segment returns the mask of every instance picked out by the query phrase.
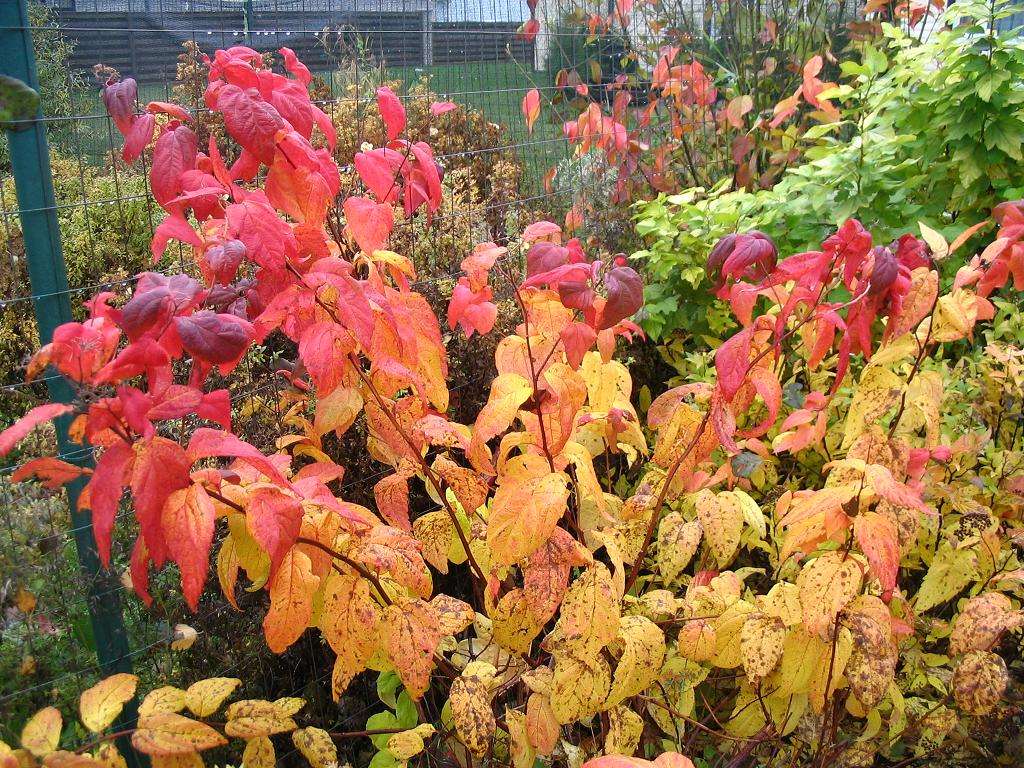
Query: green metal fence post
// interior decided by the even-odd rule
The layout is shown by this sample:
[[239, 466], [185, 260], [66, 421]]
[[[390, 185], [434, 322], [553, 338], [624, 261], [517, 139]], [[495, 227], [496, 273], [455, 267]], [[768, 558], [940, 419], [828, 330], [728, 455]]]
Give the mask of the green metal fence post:
[[[32, 121], [7, 132], [10, 158], [20, 214], [26, 259], [41, 343], [48, 343], [56, 327], [73, 319], [65, 264], [62, 253], [47, 139], [40, 108]], [[80, 566], [89, 588], [87, 600], [98, 663], [105, 674], [131, 670], [131, 660], [117, 581], [113, 574], [101, 568], [94, 540], [90, 514], [79, 512], [77, 502], [85, 481], [81, 479], [67, 486], [70, 517]], [[37, 91], [39, 87], [26, 0], [0, 0], [0, 73], [21, 80]], [[91, 457], [81, 458], [82, 448], [68, 439], [69, 416], [56, 423], [58, 449], [62, 457], [72, 463], [83, 465], [90, 463]], [[71, 402], [74, 398], [73, 388], [64, 377], [51, 376], [47, 384], [53, 402]], [[132, 762], [135, 753], [129, 752], [124, 756]]]

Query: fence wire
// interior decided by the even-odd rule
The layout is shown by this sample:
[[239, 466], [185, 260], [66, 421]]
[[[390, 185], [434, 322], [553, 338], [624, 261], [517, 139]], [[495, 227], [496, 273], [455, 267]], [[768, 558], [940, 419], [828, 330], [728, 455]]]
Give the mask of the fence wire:
[[[162, 213], [149, 194], [146, 164], [128, 168], [118, 160], [121, 141], [102, 108], [98, 83], [114, 72], [140, 82], [140, 103], [154, 99], [184, 102], [204, 122], [202, 55], [242, 43], [267, 52], [290, 46], [315, 74], [314, 98], [333, 119], [342, 141], [337, 160], [352, 179], [351, 158], [364, 141], [381, 144], [379, 119], [368, 116], [378, 84], [394, 83], [409, 110], [414, 138], [430, 142], [444, 171], [444, 206], [428, 228], [419, 218], [398, 224], [391, 247], [412, 259], [420, 275], [415, 285], [441, 311], [465, 256], [478, 241], [504, 242], [537, 216], [560, 221], [575, 199], [585, 197], [594, 203], [608, 196], [608, 180], [588, 158], [573, 158], [559, 122], [574, 115], [547, 115], [529, 132], [520, 111], [524, 95], [535, 87], [547, 98], [558, 92], [554, 73], [594, 55], [594, 40], [570, 0], [552, 0], [544, 6], [545, 27], [529, 42], [515, 32], [531, 13], [523, 0], [60, 0], [30, 10], [60, 228], [73, 308], [99, 290], [129, 293], [136, 273], [148, 269], [174, 272], [193, 268], [185, 251], [150, 266], [149, 241]], [[130, 510], [122, 510], [111, 573], [97, 573], [95, 585], [77, 568], [74, 527], [63, 493], [11, 482], [10, 475], [28, 458], [53, 452], [52, 436], [43, 433], [0, 472], [0, 605], [3, 609], [0, 651], [0, 739], [15, 744], [27, 715], [48, 704], [73, 712], [77, 693], [100, 678], [87, 601], [121, 597], [132, 665], [144, 691], [165, 682], [181, 686], [213, 675], [242, 677], [246, 697], [302, 696], [311, 702], [306, 713], [322, 727], [339, 731], [362, 729], [375, 701], [371, 690], [357, 687], [338, 705], [330, 697], [331, 654], [311, 632], [280, 657], [266, 651], [257, 609], [237, 613], [209, 588], [196, 614], [187, 612], [171, 569], [154, 575], [152, 608], [145, 608], [122, 582], [131, 534]], [[25, 366], [39, 339], [31, 311], [37, 299], [27, 279], [20, 211], [5, 146], [0, 151], [0, 428], [44, 398], [46, 378], [25, 384]], [[280, 431], [278, 358], [289, 350], [268, 348], [250, 354], [229, 380], [242, 437], [268, 448]], [[451, 337], [453, 418], [470, 422], [487, 391], [494, 346]], [[353, 452], [342, 494], [357, 503], [372, 501], [372, 485], [390, 471]], [[613, 39], [599, 53], [603, 68], [595, 95], [625, 71], [623, 40]], [[462, 109], [439, 121], [427, 119], [427, 105], [434, 99], [454, 100]], [[199, 638], [188, 651], [171, 648], [178, 623], [193, 626]], [[258, 592], [244, 597], [243, 610], [265, 599]], [[700, 5], [684, 9], [688, 20], [700, 15]], [[358, 765], [366, 753], [349, 755]]]

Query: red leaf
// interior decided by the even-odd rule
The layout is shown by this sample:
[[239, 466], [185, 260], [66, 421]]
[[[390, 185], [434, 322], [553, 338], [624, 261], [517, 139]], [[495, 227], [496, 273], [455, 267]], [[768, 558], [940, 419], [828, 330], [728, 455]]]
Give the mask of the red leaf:
[[189, 458], [193, 462], [203, 458], [218, 457], [231, 457], [241, 459], [272, 480], [282, 484], [288, 484], [286, 479], [268, 457], [258, 451], [255, 447], [226, 431], [207, 428], [198, 428], [192, 435], [187, 450]]
[[891, 519], [874, 511], [868, 511], [857, 516], [854, 520], [854, 532], [860, 547], [867, 558], [872, 573], [880, 582], [883, 589], [883, 599], [887, 599], [896, 586], [900, 556], [896, 527]]
[[288, 223], [281, 219], [262, 193], [248, 194], [244, 201], [228, 206], [226, 212], [227, 236], [241, 241], [246, 247], [248, 257], [258, 265], [273, 270], [283, 270], [287, 261], [295, 258], [298, 248], [294, 233]]
[[273, 105], [263, 100], [258, 90], [251, 88], [244, 90], [236, 85], [227, 84], [221, 86], [216, 93], [215, 109], [223, 115], [225, 126], [230, 136], [242, 147], [264, 164], [270, 165], [273, 160], [275, 145], [275, 137], [278, 131], [287, 128], [285, 121]]
[[376, 90], [377, 103], [382, 118], [385, 124], [389, 141], [393, 141], [404, 131], [406, 124], [406, 112], [398, 97], [390, 88], [383, 86]]
[[179, 565], [183, 593], [190, 608], [195, 612], [209, 569], [209, 555], [213, 539], [215, 523], [215, 508], [205, 489], [200, 485], [192, 484], [171, 494], [167, 499], [162, 509], [161, 524], [169, 555]]
[[443, 101], [441, 102], [432, 102], [430, 106], [430, 111], [433, 116], [439, 116], [451, 111], [458, 109], [458, 105], [456, 103], [449, 101]]
[[91, 473], [90, 469], [74, 465], [54, 457], [42, 457], [28, 462], [18, 467], [11, 475], [11, 480], [16, 483], [21, 482], [31, 477], [35, 477], [47, 488], [57, 488], [85, 474]]
[[151, 250], [154, 262], [159, 261], [164, 254], [170, 240], [175, 239], [198, 248], [202, 246], [202, 242], [198, 234], [180, 213], [174, 213], [168, 216], [158, 225], [151, 243]]
[[125, 162], [131, 164], [138, 158], [152, 139], [156, 123], [154, 115], [146, 114], [136, 119], [125, 137], [125, 142], [122, 152], [122, 156]]
[[225, 368], [234, 366], [256, 336], [253, 327], [248, 321], [231, 314], [219, 314], [204, 310], [189, 316], [175, 318], [175, 324], [184, 348], [195, 358], [207, 363], [221, 366], [222, 373], [226, 373]]
[[127, 78], [119, 82], [107, 81], [102, 90], [101, 97], [108, 114], [113, 120], [119, 131], [126, 136], [133, 126], [135, 119], [135, 108], [137, 96], [137, 82], [132, 78]]
[[378, 200], [383, 203], [391, 203], [397, 200], [400, 187], [396, 182], [396, 178], [405, 161], [404, 156], [395, 150], [387, 148], [379, 148], [364, 152], [357, 153], [354, 160], [355, 167], [363, 182], [373, 193]]
[[394, 225], [393, 212], [390, 205], [375, 202], [369, 198], [352, 196], [346, 199], [343, 205], [347, 226], [361, 249], [369, 256], [385, 247]]
[[585, 323], [573, 322], [561, 330], [559, 334], [563, 344], [569, 365], [574, 369], [578, 369], [582, 362], [584, 356], [593, 346], [597, 338], [597, 331]]
[[192, 462], [186, 452], [178, 443], [163, 437], [156, 436], [138, 444], [132, 468], [130, 484], [135, 505], [135, 514], [152, 560], [158, 568], [164, 563], [166, 549], [161, 526], [161, 513], [165, 502], [173, 492], [188, 486], [191, 482], [189, 474]]
[[150, 184], [154, 198], [161, 207], [168, 208], [168, 203], [178, 196], [182, 189], [182, 174], [195, 168], [198, 146], [196, 134], [187, 126], [179, 125], [165, 130], [157, 140], [153, 155], [153, 162], [150, 174]]
[[540, 22], [535, 18], [531, 18], [522, 24], [515, 34], [515, 39], [529, 43], [534, 41], [540, 29]]
[[746, 377], [750, 359], [750, 352], [755, 326], [751, 325], [734, 335], [720, 346], [715, 354], [715, 365], [718, 376], [718, 385], [723, 394], [726, 401], [731, 401], [742, 385]]
[[312, 76], [308, 68], [299, 61], [293, 50], [287, 47], [283, 47], [278, 51], [283, 56], [285, 67], [299, 82], [308, 87], [312, 81]]
[[109, 567], [113, 525], [124, 488], [128, 480], [128, 472], [134, 453], [131, 446], [123, 442], [118, 442], [103, 451], [82, 497], [88, 501], [82, 503], [91, 510], [94, 535], [101, 561], [104, 567]]
[[285, 554], [294, 544], [299, 535], [303, 513], [300, 502], [274, 487], [260, 487], [251, 494], [246, 512], [247, 530], [271, 559], [271, 575], [277, 570]]
[[74, 410], [72, 405], [60, 403], [48, 403], [33, 408], [11, 426], [0, 433], [0, 456], [5, 456], [14, 448], [17, 443], [25, 437], [37, 426]]
[[611, 269], [604, 275], [604, 283], [607, 293], [607, 300], [601, 312], [598, 329], [600, 330], [612, 327], [622, 320], [631, 316], [643, 306], [643, 283], [638, 273], [630, 267], [620, 266]]
[[468, 338], [475, 331], [482, 335], [489, 333], [493, 328], [497, 315], [497, 306], [490, 300], [492, 296], [492, 289], [486, 285], [475, 293], [470, 286], [468, 278], [462, 276], [453, 291], [447, 313], [447, 320], [450, 328], [454, 329], [458, 324]]

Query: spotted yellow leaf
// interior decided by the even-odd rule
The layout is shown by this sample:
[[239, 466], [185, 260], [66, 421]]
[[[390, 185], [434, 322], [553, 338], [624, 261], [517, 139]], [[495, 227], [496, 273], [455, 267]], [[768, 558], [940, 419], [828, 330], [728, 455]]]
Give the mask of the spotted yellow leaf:
[[42, 709], [35, 713], [24, 726], [21, 733], [21, 743], [23, 747], [35, 756], [41, 758], [56, 750], [59, 743], [63, 722], [61, 714], [57, 709], [51, 706]]
[[494, 679], [496, 671], [493, 665], [480, 661], [473, 661], [466, 666], [459, 678], [453, 682], [449, 696], [449, 702], [458, 738], [475, 755], [486, 754], [496, 727], [496, 723], [490, 704], [490, 686]]
[[185, 708], [186, 702], [186, 692], [179, 688], [171, 686], [163, 686], [149, 692], [143, 699], [139, 706], [139, 715], [143, 716], [160, 712], [178, 712]]
[[605, 706], [613, 706], [643, 691], [658, 678], [665, 655], [666, 648], [664, 634], [656, 624], [643, 616], [626, 616], [621, 619], [615, 645], [622, 648], [615, 670], [610, 691]]
[[306, 759], [312, 768], [332, 768], [338, 764], [337, 748], [328, 732], [322, 729], [314, 727], [307, 727], [293, 731], [291, 735], [293, 743]]
[[83, 724], [92, 732], [99, 733], [108, 727], [119, 715], [125, 703], [135, 695], [138, 679], [134, 674], [118, 673], [104, 679], [81, 694], [79, 706], [80, 718]]
[[197, 681], [186, 690], [186, 704], [189, 710], [196, 716], [202, 718], [210, 717], [241, 683], [240, 679], [219, 677]]
[[242, 758], [242, 765], [246, 768], [273, 768], [276, 764], [276, 755], [272, 741], [265, 736], [249, 739], [246, 743]]
[[863, 579], [863, 567], [854, 557], [838, 552], [830, 552], [822, 555], [803, 567], [796, 581], [799, 592], [804, 624], [808, 631], [822, 637], [829, 633], [839, 612], [859, 593]]
[[170, 757], [189, 754], [227, 744], [227, 740], [209, 725], [175, 713], [165, 712], [158, 712], [139, 719], [137, 728], [132, 735], [132, 745], [138, 751], [154, 757]]

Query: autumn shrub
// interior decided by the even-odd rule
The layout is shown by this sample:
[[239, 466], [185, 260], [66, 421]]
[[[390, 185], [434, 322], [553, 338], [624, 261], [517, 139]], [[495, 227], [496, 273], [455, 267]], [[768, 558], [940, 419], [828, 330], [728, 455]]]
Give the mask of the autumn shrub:
[[[468, 336], [491, 333], [499, 319], [497, 292], [507, 280], [519, 315], [494, 352], [496, 372], [486, 402], [471, 424], [453, 421], [442, 325], [419, 291], [410, 259], [387, 248], [397, 222], [430, 218], [442, 207], [442, 184], [429, 144], [405, 140], [406, 112], [390, 88], [376, 92], [386, 140], [355, 155], [362, 191], [343, 195], [331, 150], [334, 126], [308, 98], [309, 72], [284, 48], [288, 77], [267, 69], [257, 52], [237, 46], [212, 58], [206, 98], [247, 161], [228, 170], [215, 146], [201, 152], [187, 111], [159, 102], [136, 114], [134, 82], [110, 83], [104, 98], [134, 160], [153, 139], [153, 196], [168, 214], [153, 237], [157, 255], [173, 240], [186, 247], [199, 275], [142, 273], [128, 296], [104, 292], [89, 300], [89, 319], [62, 326], [28, 366], [33, 377], [51, 367], [74, 382], [79, 399], [36, 407], [0, 435], [4, 455], [39, 425], [59, 418], [72, 437], [100, 449], [95, 468], [44, 455], [16, 472], [55, 486], [87, 475], [82, 507], [91, 511], [99, 554], [110, 562], [114, 529], [134, 535], [129, 572], [140, 601], [150, 604], [149, 580], [175, 563], [185, 601], [195, 610], [214, 572], [225, 601], [261, 619], [269, 650], [282, 654], [313, 628], [335, 654], [330, 690], [339, 699], [364, 673], [375, 674], [380, 707], [361, 730], [344, 730], [309, 714], [305, 698], [236, 698], [241, 678], [208, 678], [141, 692], [138, 721], [111, 728], [139, 681], [122, 673], [82, 692], [78, 714], [86, 735], [51, 706], [25, 723], [18, 746], [0, 746], [4, 766], [117, 764], [116, 732], [158, 764], [199, 764], [205, 751], [237, 746], [245, 766], [271, 766], [288, 740], [316, 768], [335, 764], [357, 744], [375, 768], [412, 763], [585, 765], [589, 768], [693, 768], [693, 757], [735, 766], [862, 765], [962, 758], [980, 738], [995, 751], [999, 726], [1013, 716], [1011, 681], [1021, 662], [1005, 644], [1020, 626], [1022, 467], [1016, 431], [993, 403], [962, 415], [962, 391], [1018, 402], [1019, 351], [1003, 344], [963, 390], [953, 353], [994, 315], [990, 298], [1012, 278], [1023, 289], [1024, 201], [998, 206], [995, 237], [982, 253], [963, 260], [951, 287], [940, 287], [936, 258], [958, 258], [964, 245], [906, 234], [888, 246], [851, 218], [812, 250], [783, 256], [763, 234], [723, 238], [706, 264], [718, 296], [728, 301], [739, 328], [713, 352], [713, 370], [657, 397], [640, 420], [628, 370], [614, 356], [644, 298], [639, 275], [613, 255], [586, 250], [552, 221], [533, 222], [510, 249], [487, 240], [466, 254], [447, 309], [447, 326]], [[283, 398], [290, 412], [274, 449], [263, 451], [234, 434], [231, 394], [217, 384], [254, 345], [278, 333], [297, 345]], [[340, 497], [343, 474], [325, 437], [350, 435], [358, 418], [365, 423], [367, 452], [385, 469], [367, 506]], [[436, 587], [455, 582], [464, 588], [464, 600]], [[116, 516], [125, 495], [135, 522]]]
[[[877, 44], [861, 43], [859, 61], [843, 62], [844, 83], [834, 92], [842, 107], [834, 120], [804, 134], [815, 145], [806, 150], [806, 161], [788, 169], [773, 188], [751, 192], [722, 183], [714, 187], [693, 189], [638, 204], [636, 229], [646, 243], [635, 255], [649, 277], [644, 329], [659, 338], [677, 330], [720, 337], [729, 326], [725, 308], [708, 304], [708, 284], [702, 269], [713, 245], [726, 234], [754, 230], [770, 232], [785, 252], [813, 248], [844, 219], [855, 216], [883, 240], [893, 240], [905, 231], [907, 221], [918, 221], [951, 239], [984, 219], [996, 203], [1017, 197], [1024, 187], [1020, 148], [1024, 132], [1024, 114], [1015, 80], [1024, 73], [1024, 48], [1015, 34], [995, 30], [990, 21], [1007, 16], [1013, 8], [1002, 0], [992, 3], [965, 3], [943, 17], [947, 25], [923, 42], [901, 27], [887, 26]], [[942, 273], [947, 283], [953, 279], [954, 264]]]

